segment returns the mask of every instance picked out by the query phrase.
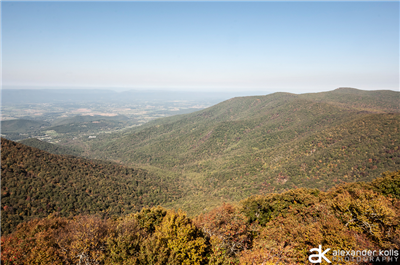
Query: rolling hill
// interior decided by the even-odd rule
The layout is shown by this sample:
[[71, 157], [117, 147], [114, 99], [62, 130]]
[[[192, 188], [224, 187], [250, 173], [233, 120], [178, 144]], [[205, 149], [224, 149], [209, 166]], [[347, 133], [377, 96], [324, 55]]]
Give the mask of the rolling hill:
[[168, 175], [172, 177], [180, 176], [184, 183], [176, 183], [187, 191], [188, 197], [184, 197], [173, 205], [194, 213], [223, 201], [236, 201], [252, 195], [273, 192], [280, 192], [299, 187], [327, 189], [341, 182], [370, 181], [379, 176], [382, 171], [398, 169], [400, 164], [400, 138], [399, 93], [392, 91], [365, 91], [349, 88], [341, 88], [330, 92], [295, 95], [287, 93], [275, 93], [271, 95], [233, 98], [198, 112], [155, 120], [124, 134], [105, 135], [91, 142], [92, 150], [90, 157], [117, 161], [123, 164], [143, 167], [156, 174]]
[[9, 120], [1, 121], [1, 133], [23, 133], [40, 130], [43, 127], [45, 127], [50, 125], [50, 123], [45, 121], [41, 121], [22, 119], [17, 119], [15, 120]]

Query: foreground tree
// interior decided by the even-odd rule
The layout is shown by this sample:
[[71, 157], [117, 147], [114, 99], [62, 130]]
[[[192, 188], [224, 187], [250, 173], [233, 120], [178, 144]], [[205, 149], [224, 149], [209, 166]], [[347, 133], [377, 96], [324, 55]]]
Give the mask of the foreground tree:
[[107, 221], [95, 216], [78, 216], [68, 221], [68, 225], [59, 233], [57, 242], [66, 261], [73, 264], [84, 264], [88, 265], [93, 264], [99, 264], [105, 260], [106, 254], [106, 243], [109, 230], [109, 225]]
[[208, 237], [212, 246], [212, 255], [210, 259], [210, 264], [221, 264], [235, 262], [236, 258], [240, 252], [251, 247], [253, 233], [252, 228], [254, 227], [248, 224], [248, 219], [237, 209], [232, 205], [228, 204], [224, 204], [221, 206], [216, 208], [210, 212], [199, 216], [195, 220], [196, 223]]
[[149, 264], [205, 264], [207, 260], [206, 256], [209, 248], [207, 241], [204, 235], [183, 212], [168, 211], [159, 226], [155, 226], [155, 231], [151, 238], [149, 238], [143, 248], [142, 257]]

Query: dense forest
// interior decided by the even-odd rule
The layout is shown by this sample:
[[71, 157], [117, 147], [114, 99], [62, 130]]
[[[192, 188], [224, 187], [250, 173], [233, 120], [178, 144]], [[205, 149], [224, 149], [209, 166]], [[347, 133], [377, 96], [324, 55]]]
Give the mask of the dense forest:
[[89, 160], [77, 157], [56, 155], [2, 138], [1, 143], [1, 205], [2, 209], [1, 220], [1, 228], [2, 234], [8, 234], [18, 223], [39, 217], [44, 217], [54, 212], [58, 212], [62, 216], [67, 216], [79, 214], [99, 214], [103, 216], [111, 216], [135, 212], [146, 206], [155, 206], [182, 196], [182, 192], [175, 186], [166, 184], [166, 180], [150, 174], [146, 170], [129, 168], [109, 162]]
[[[370, 264], [371, 259], [378, 261], [399, 259], [400, 237], [400, 171], [383, 173], [381, 177], [369, 183], [362, 182], [337, 185], [326, 192], [315, 189], [295, 189], [279, 194], [275, 193], [250, 197], [236, 204], [223, 204], [213, 210], [191, 218], [181, 211], [169, 210], [161, 207], [143, 208], [140, 212], [114, 217], [103, 218], [98, 215], [80, 215], [65, 217], [56, 212], [45, 218], [37, 218], [19, 225], [13, 233], [1, 238], [1, 264], [175, 264], [307, 264], [311, 249], [321, 245], [326, 249], [331, 248], [324, 256], [338, 264]], [[369, 255], [353, 254], [351, 251], [366, 250], [376, 254]], [[379, 250], [394, 250], [388, 255], [381, 255]]]

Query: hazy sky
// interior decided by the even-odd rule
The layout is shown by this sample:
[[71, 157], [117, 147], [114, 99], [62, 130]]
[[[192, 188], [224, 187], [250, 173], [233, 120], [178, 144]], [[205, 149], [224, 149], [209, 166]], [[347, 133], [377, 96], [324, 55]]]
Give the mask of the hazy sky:
[[123, 87], [136, 89], [215, 90], [247, 90], [282, 91], [299, 93], [331, 90], [343, 86], [369, 90], [384, 89], [399, 90], [399, 2], [80, 2], [2, 2], [2, 48], [3, 86], [14, 86]]

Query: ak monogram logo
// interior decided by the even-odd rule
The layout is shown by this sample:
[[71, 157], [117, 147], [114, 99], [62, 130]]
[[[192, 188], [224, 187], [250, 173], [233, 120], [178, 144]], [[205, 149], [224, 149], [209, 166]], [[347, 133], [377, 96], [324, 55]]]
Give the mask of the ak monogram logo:
[[331, 248], [326, 249], [323, 253], [322, 250], [322, 245], [319, 245], [319, 248], [314, 248], [309, 251], [312, 252], [318, 252], [318, 254], [313, 254], [309, 256], [309, 261], [312, 263], [321, 263], [322, 261], [323, 258], [326, 262], [331, 263], [331, 262], [327, 257], [326, 259], [325, 255], [330, 249]]

